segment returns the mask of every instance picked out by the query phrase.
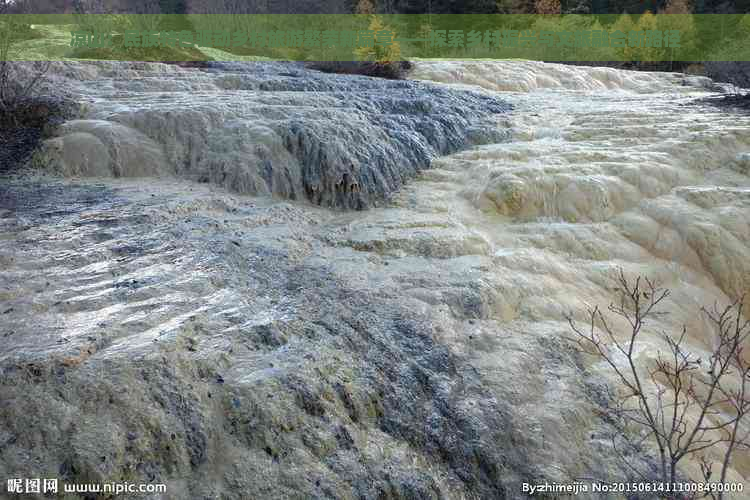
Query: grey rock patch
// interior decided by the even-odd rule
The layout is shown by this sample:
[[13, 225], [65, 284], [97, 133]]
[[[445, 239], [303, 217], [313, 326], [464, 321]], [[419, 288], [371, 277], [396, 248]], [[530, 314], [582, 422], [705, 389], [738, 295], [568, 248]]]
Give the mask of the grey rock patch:
[[[38, 190], [47, 194], [33, 203], [6, 203], [14, 218], [28, 221], [22, 239], [0, 247], [8, 263], [3, 278], [4, 302], [14, 309], [6, 315], [2, 331], [14, 330], [0, 356], [3, 446], [0, 471], [9, 477], [29, 474], [75, 482], [166, 482], [170, 498], [379, 498], [386, 494], [396, 498], [513, 498], [520, 478], [534, 473], [533, 461], [517, 446], [509, 406], [495, 397], [461, 359], [435, 339], [435, 322], [395, 296], [353, 286], [311, 256], [325, 253], [321, 241], [310, 236], [326, 218], [268, 201], [243, 199], [196, 189], [192, 199], [169, 187], [157, 190], [129, 187], [120, 190], [16, 183], [3, 187], [3, 199], [24, 200], [20, 193]], [[173, 211], [177, 199], [192, 210]], [[112, 238], [98, 238], [103, 227]], [[304, 232], [289, 229], [304, 224]]]
[[88, 103], [86, 118], [60, 127], [59, 136], [47, 141], [35, 159], [35, 165], [67, 175], [120, 177], [177, 175], [198, 182], [209, 182], [243, 194], [272, 194], [291, 200], [307, 200], [320, 206], [362, 210], [383, 203], [420, 171], [429, 167], [433, 158], [478, 143], [496, 142], [505, 136], [489, 118], [509, 110], [509, 104], [482, 92], [452, 89], [430, 83], [325, 74], [293, 64], [271, 63], [214, 63], [202, 69], [153, 64], [118, 63], [89, 65], [76, 63], [86, 68], [54, 67], [58, 78]]

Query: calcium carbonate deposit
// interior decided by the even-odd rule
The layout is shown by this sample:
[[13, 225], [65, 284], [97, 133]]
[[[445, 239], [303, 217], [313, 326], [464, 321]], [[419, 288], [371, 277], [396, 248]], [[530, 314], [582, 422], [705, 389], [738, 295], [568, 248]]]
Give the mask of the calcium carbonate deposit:
[[[55, 63], [56, 84], [82, 102], [80, 117], [63, 124], [34, 157], [34, 170], [0, 184], [0, 339], [0, 477], [58, 477], [70, 482], [165, 482], [169, 499], [329, 498], [522, 498], [522, 482], [628, 479], [628, 470], [611, 448], [618, 427], [601, 416], [611, 376], [606, 367], [570, 348], [566, 312], [585, 321], [584, 306], [612, 301], [616, 269], [657, 278], [673, 292], [656, 330], [677, 331], [686, 323], [690, 350], [702, 354], [712, 347], [699, 307], [738, 298], [750, 283], [750, 118], [696, 102], [717, 89], [706, 78], [516, 61], [418, 62], [409, 82], [325, 74], [286, 64], [218, 64], [202, 70], [150, 63]], [[635, 348], [644, 367], [651, 366], [664, 342], [649, 330]], [[737, 451], [728, 481], [750, 478], [750, 454]], [[625, 450], [629, 462], [644, 469], [654, 466], [646, 450]], [[683, 473], [697, 478], [697, 463], [686, 461]]]

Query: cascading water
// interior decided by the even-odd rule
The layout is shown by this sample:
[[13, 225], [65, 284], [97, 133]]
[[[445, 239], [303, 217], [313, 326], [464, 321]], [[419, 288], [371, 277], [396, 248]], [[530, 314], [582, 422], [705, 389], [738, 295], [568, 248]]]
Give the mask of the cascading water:
[[206, 71], [184, 70], [162, 64], [121, 65], [101, 63], [65, 82], [90, 103], [84, 119], [71, 121], [62, 126], [58, 137], [46, 143], [37, 163], [67, 175], [88, 175], [122, 177], [173, 174], [196, 181], [217, 184], [239, 193], [272, 194], [291, 199], [307, 199], [321, 205], [348, 208], [364, 208], [377, 204], [399, 188], [404, 181], [428, 165], [431, 157], [453, 151], [467, 144], [477, 130], [491, 139], [482, 127], [485, 115], [507, 111], [506, 104], [486, 95], [452, 91], [439, 86], [403, 81], [375, 81], [361, 77], [338, 77], [278, 63], [218, 64]]
[[[516, 286], [504, 300], [516, 304], [509, 322], [501, 314], [502, 328], [549, 336], [551, 322], [559, 322], [567, 310], [582, 313], [584, 304], [605, 306], [615, 297], [610, 293], [614, 268], [622, 268], [627, 274], [657, 277], [673, 294], [668, 306], [671, 311], [637, 346], [643, 367], [653, 368], [658, 351], [668, 352], [659, 334], [664, 330], [678, 335], [683, 324], [688, 326], [688, 349], [708, 357], [713, 345], [711, 329], [700, 321], [700, 306], [731, 302], [750, 289], [750, 178], [746, 159], [750, 146], [750, 116], [723, 111], [693, 102], [714, 85], [708, 79], [675, 74], [645, 73], [516, 61], [510, 62], [422, 62], [414, 76], [451, 84], [470, 84], [500, 92], [516, 109], [508, 122], [513, 138], [507, 143], [484, 146], [441, 159], [402, 195], [404, 202], [423, 211], [451, 214], [451, 219], [484, 237], [492, 263], [487, 271]], [[750, 457], [744, 450], [736, 455], [735, 481], [750, 475]], [[687, 466], [692, 477], [701, 477], [697, 463]], [[534, 416], [555, 411], [553, 407], [539, 407]], [[718, 460], [724, 448], [715, 447], [713, 458]], [[566, 326], [555, 327], [562, 335]]]
[[[750, 118], [693, 103], [713, 87], [705, 78], [515, 61], [418, 62], [413, 77], [438, 83], [396, 82], [321, 74], [286, 65], [222, 66], [203, 71], [158, 64], [64, 64], [55, 69], [65, 85], [88, 102], [85, 117], [65, 124], [37, 156], [36, 164], [68, 178], [14, 179], [0, 193], [2, 296], [6, 303], [1, 396], [14, 403], [0, 417], [7, 443], [0, 465], [11, 471], [29, 470], [28, 448], [35, 449], [43, 470], [65, 470], [74, 478], [158, 477], [179, 497], [221, 492], [229, 498], [303, 496], [449, 498], [516, 498], [520, 479], [568, 481], [580, 477], [621, 477], [622, 468], [609, 443], [617, 430], [597, 415], [607, 371], [567, 349], [565, 313], [611, 300], [613, 271], [653, 276], [672, 290], [669, 311], [656, 326], [671, 332], [686, 324], [690, 349], [701, 352], [710, 348], [698, 307], [738, 297], [750, 284]], [[659, 336], [648, 332], [636, 348], [646, 367], [664, 346]], [[750, 457], [739, 451], [728, 481], [750, 475]], [[34, 444], [39, 433], [52, 437], [51, 444]], [[697, 478], [695, 462], [685, 472]]]

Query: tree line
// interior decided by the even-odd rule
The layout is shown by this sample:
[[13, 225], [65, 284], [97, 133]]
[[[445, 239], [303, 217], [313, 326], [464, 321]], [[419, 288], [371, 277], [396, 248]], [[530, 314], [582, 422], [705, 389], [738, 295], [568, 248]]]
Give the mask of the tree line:
[[[279, 14], [294, 13], [304, 14], [315, 13], [343, 14], [356, 12], [358, 0], [0, 0], [0, 4], [6, 4], [11, 12], [38, 13], [148, 13], [182, 14], [193, 13], [225, 13], [230, 14], [275, 13]], [[667, 7], [668, 0], [380, 0], [375, 4], [376, 13], [385, 14], [546, 14], [550, 13], [601, 14], [641, 14], [647, 11], [654, 13], [664, 11]], [[681, 0], [689, 12], [700, 14], [740, 14], [750, 12], [750, 0]]]

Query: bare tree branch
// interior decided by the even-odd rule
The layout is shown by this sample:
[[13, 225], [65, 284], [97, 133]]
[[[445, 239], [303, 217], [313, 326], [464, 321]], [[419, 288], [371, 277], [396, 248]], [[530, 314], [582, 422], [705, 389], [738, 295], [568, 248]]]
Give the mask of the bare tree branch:
[[[685, 348], [687, 330], [684, 326], [678, 336], [661, 333], [668, 351], [658, 353], [653, 367], [640, 366], [635, 354], [635, 345], [644, 329], [655, 317], [665, 314], [659, 307], [670, 293], [645, 276], [629, 280], [621, 269], [616, 278], [618, 299], [606, 308], [610, 314], [625, 320], [629, 327], [625, 341], [621, 340], [605, 313], [597, 306], [587, 308], [588, 328], [580, 328], [570, 313], [566, 316], [579, 351], [599, 358], [614, 372], [621, 388], [619, 399], [606, 410], [612, 418], [634, 424], [645, 431], [643, 438], [634, 443], [627, 435], [627, 425], [622, 426], [623, 436], [628, 443], [640, 445], [647, 441], [653, 442], [658, 450], [660, 481], [676, 482], [679, 464], [686, 456], [699, 454], [722, 444], [727, 444], [719, 468], [719, 480], [724, 483], [735, 449], [750, 448], [750, 432], [741, 434], [741, 423], [750, 410], [750, 365], [743, 355], [743, 347], [750, 338], [750, 321], [742, 315], [744, 296], [721, 309], [716, 303], [712, 309], [700, 308], [714, 331], [707, 332], [714, 344], [706, 367], [703, 360]], [[704, 480], [714, 477], [713, 470], [715, 464], [702, 455], [699, 463]], [[723, 491], [703, 495], [723, 499]], [[613, 438], [613, 448], [619, 457], [623, 458]], [[734, 381], [738, 387], [729, 389], [729, 381]]]

